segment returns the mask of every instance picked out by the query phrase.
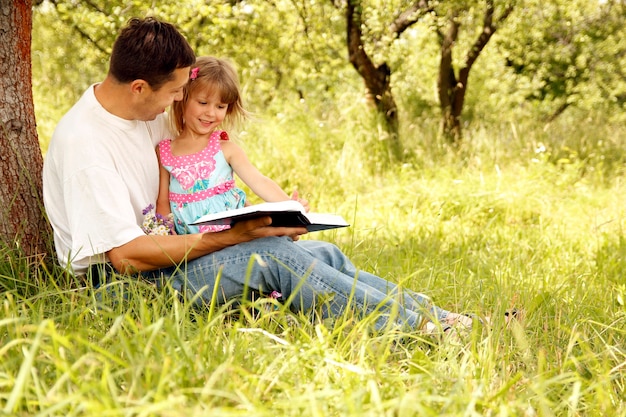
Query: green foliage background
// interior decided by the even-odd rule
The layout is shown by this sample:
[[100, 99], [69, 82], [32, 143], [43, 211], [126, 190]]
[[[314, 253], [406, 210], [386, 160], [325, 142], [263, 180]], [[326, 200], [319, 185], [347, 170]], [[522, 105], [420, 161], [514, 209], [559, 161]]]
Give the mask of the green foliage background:
[[[107, 69], [108, 52], [118, 30], [132, 16], [154, 15], [175, 23], [185, 34], [199, 55], [208, 54], [230, 57], [238, 66], [249, 107], [261, 120], [272, 125], [271, 132], [254, 131], [254, 138], [275, 135], [277, 126], [294, 137], [290, 144], [298, 150], [322, 146], [344, 147], [347, 139], [354, 139], [360, 151], [350, 150], [350, 155], [372, 170], [385, 169], [388, 159], [385, 133], [378, 126], [376, 116], [368, 105], [363, 83], [348, 62], [341, 3], [311, 1], [295, 2], [283, 1], [209, 2], [197, 0], [164, 4], [135, 1], [58, 1], [45, 2], [34, 10], [33, 49], [34, 94], [41, 142], [44, 152], [56, 122], [88, 85], [103, 78]], [[626, 7], [622, 2], [577, 0], [575, 4], [559, 0], [544, 2], [525, 0], [516, 2], [514, 12], [481, 55], [471, 74], [463, 117], [465, 127], [502, 130], [512, 123], [542, 128], [550, 117], [565, 109], [564, 123], [593, 120], [599, 123], [623, 123], [626, 92], [626, 35]], [[400, 106], [401, 138], [407, 156], [423, 154], [443, 145], [438, 135], [439, 113], [436, 87], [439, 51], [435, 29], [441, 24], [434, 14], [427, 16], [397, 39], [387, 38], [385, 28], [408, 4], [401, 1], [384, 2], [368, 1], [360, 3], [364, 9], [366, 46], [376, 62], [388, 62], [392, 70], [393, 92]], [[434, 11], [445, 17], [450, 10], [457, 10], [464, 29], [454, 52], [458, 67], [476, 35], [484, 5], [484, 1], [473, 1], [435, 4]], [[248, 126], [252, 130], [264, 123]]]

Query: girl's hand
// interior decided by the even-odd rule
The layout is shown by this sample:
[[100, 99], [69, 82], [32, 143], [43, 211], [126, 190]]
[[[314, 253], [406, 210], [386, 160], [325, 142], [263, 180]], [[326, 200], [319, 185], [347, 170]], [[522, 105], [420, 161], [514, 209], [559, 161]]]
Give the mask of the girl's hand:
[[310, 210], [309, 204], [308, 200], [300, 198], [299, 199], [298, 191], [296, 190], [294, 190], [291, 196], [291, 199], [297, 201], [301, 203], [305, 209], [305, 212], [309, 212]]

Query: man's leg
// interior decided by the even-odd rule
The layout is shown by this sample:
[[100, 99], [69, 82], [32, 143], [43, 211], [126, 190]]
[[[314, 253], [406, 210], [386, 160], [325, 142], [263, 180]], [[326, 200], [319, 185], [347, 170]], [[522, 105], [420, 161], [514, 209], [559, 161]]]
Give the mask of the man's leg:
[[403, 288], [387, 280], [375, 275], [362, 270], [358, 270], [353, 264], [338, 247], [328, 242], [308, 240], [295, 242], [304, 248], [314, 257], [321, 260], [336, 269], [352, 277], [358, 276], [358, 280], [394, 298], [401, 297], [403, 306], [407, 309], [422, 313], [427, 312], [428, 318], [433, 320], [444, 321], [452, 313], [432, 304], [431, 299], [427, 295]]
[[[294, 242], [287, 238], [264, 238], [236, 245], [188, 262], [176, 270], [169, 268], [161, 271], [169, 280], [173, 287], [188, 297], [201, 292], [201, 302], [208, 303], [211, 299], [216, 280], [219, 280], [217, 299], [220, 303], [242, 295], [246, 288], [266, 294], [276, 291], [280, 292], [284, 300], [288, 300], [293, 308], [300, 311], [310, 311], [320, 300], [327, 301], [329, 310], [322, 310], [335, 317], [345, 311], [350, 301], [357, 311], [367, 314], [378, 309], [382, 313], [376, 324], [379, 329], [387, 324], [389, 317], [385, 314], [395, 310], [399, 316], [393, 319], [399, 324], [407, 325], [414, 329], [421, 328], [425, 314], [430, 317], [430, 303], [425, 303], [423, 296], [407, 297], [405, 293], [398, 295], [394, 284], [366, 272], [356, 270], [342, 252], [333, 245], [324, 242], [306, 243], [311, 241]], [[404, 304], [398, 302], [400, 298], [405, 298]]]

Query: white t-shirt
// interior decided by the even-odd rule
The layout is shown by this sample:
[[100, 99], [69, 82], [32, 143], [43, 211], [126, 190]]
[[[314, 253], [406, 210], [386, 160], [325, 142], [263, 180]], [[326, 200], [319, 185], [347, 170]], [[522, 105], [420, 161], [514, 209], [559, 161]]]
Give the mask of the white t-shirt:
[[155, 147], [160, 140], [171, 137], [165, 113], [150, 122], [124, 120], [107, 112], [96, 99], [93, 84], [60, 121], [53, 135], [44, 161], [43, 176], [43, 194], [45, 208], [54, 231], [54, 241], [59, 261], [63, 266], [70, 265], [75, 274], [83, 274], [91, 264], [106, 261], [105, 252], [145, 234], [141, 227], [146, 209], [155, 204], [158, 192], [159, 170]]

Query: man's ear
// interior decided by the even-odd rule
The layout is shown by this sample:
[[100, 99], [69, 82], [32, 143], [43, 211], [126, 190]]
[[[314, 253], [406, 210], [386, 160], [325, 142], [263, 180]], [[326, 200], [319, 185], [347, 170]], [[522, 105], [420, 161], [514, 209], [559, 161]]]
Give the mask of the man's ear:
[[131, 93], [136, 94], [140, 94], [144, 92], [149, 88], [149, 84], [144, 80], [140, 79], [138, 79], [131, 82], [130, 87]]

